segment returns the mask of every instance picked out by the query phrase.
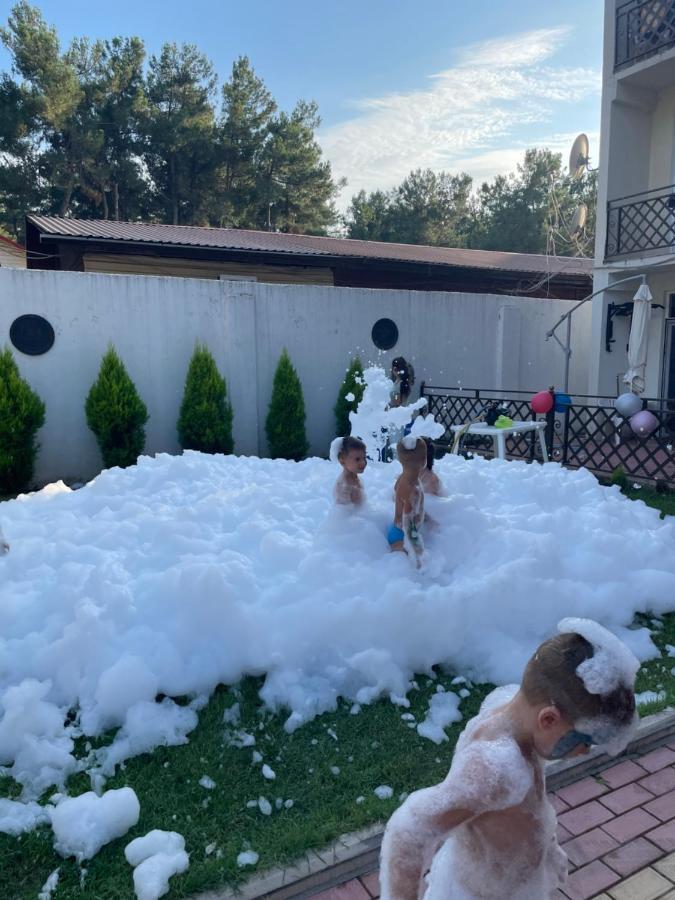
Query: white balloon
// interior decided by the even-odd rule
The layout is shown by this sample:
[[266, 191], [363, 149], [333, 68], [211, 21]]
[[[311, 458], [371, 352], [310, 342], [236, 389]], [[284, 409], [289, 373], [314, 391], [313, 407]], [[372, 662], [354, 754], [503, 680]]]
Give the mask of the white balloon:
[[628, 419], [642, 409], [642, 401], [639, 396], [631, 392], [627, 392], [622, 394], [615, 400], [614, 405], [618, 413]]

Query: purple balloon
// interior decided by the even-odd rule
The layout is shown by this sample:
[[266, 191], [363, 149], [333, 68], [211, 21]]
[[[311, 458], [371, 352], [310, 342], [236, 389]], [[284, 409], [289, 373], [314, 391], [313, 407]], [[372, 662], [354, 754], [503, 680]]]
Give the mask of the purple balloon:
[[634, 433], [639, 436], [646, 437], [655, 431], [659, 425], [659, 421], [655, 415], [649, 410], [642, 410], [635, 414], [630, 418], [629, 423]]

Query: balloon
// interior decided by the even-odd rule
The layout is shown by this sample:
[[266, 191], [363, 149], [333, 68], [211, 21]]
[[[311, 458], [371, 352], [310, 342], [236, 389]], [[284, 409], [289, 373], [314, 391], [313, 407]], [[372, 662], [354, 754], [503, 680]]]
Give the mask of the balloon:
[[572, 404], [572, 399], [570, 395], [563, 393], [557, 393], [554, 395], [555, 399], [555, 411], [559, 413], [565, 413]]
[[631, 392], [627, 392], [620, 395], [614, 402], [614, 406], [618, 413], [626, 418], [630, 418], [642, 409], [642, 401], [639, 396]]
[[531, 401], [531, 407], [534, 412], [538, 414], [546, 414], [553, 408], [554, 402], [554, 398], [550, 391], [541, 391], [534, 395]]
[[659, 421], [655, 415], [648, 410], [641, 410], [632, 416], [629, 421], [630, 426], [634, 433], [639, 436], [644, 437], [648, 436], [657, 429], [659, 425]]

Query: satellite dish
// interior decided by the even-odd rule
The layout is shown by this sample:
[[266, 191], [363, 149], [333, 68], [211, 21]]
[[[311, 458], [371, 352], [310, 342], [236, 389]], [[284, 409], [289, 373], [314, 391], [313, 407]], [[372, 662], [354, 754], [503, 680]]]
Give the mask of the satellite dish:
[[577, 208], [573, 216], [570, 227], [570, 235], [575, 236], [583, 231], [587, 220], [588, 212], [587, 204], [582, 203]]
[[569, 172], [571, 177], [575, 178], [579, 178], [587, 168], [589, 163], [589, 141], [586, 134], [582, 133], [577, 136], [574, 142], [570, 153], [569, 164]]

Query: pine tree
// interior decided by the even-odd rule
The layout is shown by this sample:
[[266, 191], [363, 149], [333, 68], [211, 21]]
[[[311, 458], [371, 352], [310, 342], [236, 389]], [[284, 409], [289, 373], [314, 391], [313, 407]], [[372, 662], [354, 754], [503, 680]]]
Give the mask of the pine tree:
[[206, 346], [198, 344], [195, 348], [188, 370], [178, 423], [179, 442], [184, 449], [190, 449], [208, 453], [232, 453], [233, 449], [232, 427], [233, 413], [231, 405], [227, 399], [227, 389], [225, 380], [218, 371], [214, 358]]
[[85, 407], [88, 426], [95, 434], [106, 468], [114, 466], [126, 467], [135, 464], [145, 445], [145, 431], [144, 426], [148, 419], [147, 410], [114, 347], [110, 345], [102, 360], [98, 377], [88, 394]]
[[[336, 436], [345, 436], [350, 434], [351, 427], [349, 419], [349, 413], [356, 410], [362, 398], [364, 389], [363, 378], [363, 369], [361, 361], [358, 357], [352, 360], [345, 377], [340, 388], [334, 410], [336, 422]], [[346, 396], [352, 396], [353, 400], [348, 400]]]
[[0, 354], [0, 494], [15, 494], [29, 486], [33, 475], [34, 465], [38, 447], [35, 438], [37, 430], [43, 425], [45, 417], [45, 407], [42, 401], [21, 376], [10, 349], [6, 347]]
[[271, 457], [289, 459], [298, 461], [306, 455], [308, 448], [305, 430], [305, 422], [306, 416], [302, 386], [288, 354], [284, 348], [279, 361], [274, 377], [272, 395], [266, 421], [266, 433]]

